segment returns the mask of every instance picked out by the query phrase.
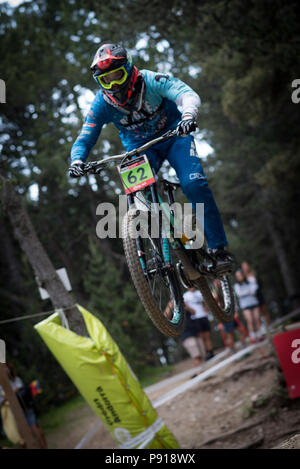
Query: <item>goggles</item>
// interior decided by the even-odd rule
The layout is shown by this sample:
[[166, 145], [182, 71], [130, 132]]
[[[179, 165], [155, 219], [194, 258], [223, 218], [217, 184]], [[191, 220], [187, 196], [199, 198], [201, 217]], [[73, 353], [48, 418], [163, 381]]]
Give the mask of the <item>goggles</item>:
[[[126, 81], [128, 76], [128, 72], [126, 70], [124, 66], [123, 66], [114, 70], [95, 76], [95, 80], [98, 82], [101, 87], [107, 90], [111, 90], [114, 84], [115, 85], [119, 85], [119, 86], [123, 85]], [[117, 71], [122, 71], [122, 74], [120, 74], [120, 78], [116, 79], [113, 78], [113, 76]]]

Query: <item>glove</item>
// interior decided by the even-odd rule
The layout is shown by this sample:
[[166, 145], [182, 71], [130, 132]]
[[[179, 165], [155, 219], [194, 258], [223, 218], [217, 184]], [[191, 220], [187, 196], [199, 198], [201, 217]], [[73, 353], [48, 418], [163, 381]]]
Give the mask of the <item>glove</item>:
[[176, 129], [179, 136], [180, 135], [184, 134], [186, 135], [195, 130], [196, 130], [197, 125], [194, 119], [187, 118], [189, 119], [184, 119], [179, 122]]
[[85, 173], [84, 169], [85, 167], [85, 163], [79, 160], [75, 161], [74, 161], [69, 168], [69, 176], [73, 178], [76, 178], [84, 175]]

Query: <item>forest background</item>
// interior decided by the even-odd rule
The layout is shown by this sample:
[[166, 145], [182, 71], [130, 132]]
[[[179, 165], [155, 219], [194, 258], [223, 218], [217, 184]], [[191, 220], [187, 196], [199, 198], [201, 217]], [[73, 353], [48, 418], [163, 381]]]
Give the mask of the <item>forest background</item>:
[[[98, 3], [93, 0], [38, 0], [20, 3], [15, 8], [8, 2], [0, 3], [0, 77], [6, 84], [6, 103], [0, 103], [0, 193], [0, 321], [53, 309], [53, 304], [40, 298], [33, 268], [16, 234], [7, 193], [19, 195], [38, 237], [55, 268], [66, 267], [76, 300], [103, 321], [132, 367], [138, 374], [148, 365], [161, 366], [161, 356], [167, 364], [182, 358], [179, 340], [169, 339], [157, 332], [143, 310], [129, 277], [120, 239], [99, 240], [96, 235], [96, 207], [101, 202], [112, 202], [117, 208], [121, 187], [117, 171], [112, 167], [96, 179], [92, 176], [75, 181], [67, 176], [71, 146], [79, 132], [90, 103], [98, 89], [88, 68], [100, 42], [108, 40], [123, 43], [130, 51], [138, 68], [153, 70], [179, 77], [199, 93], [202, 103], [198, 119], [197, 143], [204, 167], [223, 219], [231, 250], [239, 263], [246, 259], [254, 268], [262, 282], [267, 305], [273, 318], [291, 310], [299, 301], [300, 164], [299, 99], [292, 82], [300, 78], [299, 61], [300, 44], [299, 31], [300, 3], [295, 0], [201, 0], [171, 0], [146, 2], [139, 0], [117, 0]], [[74, 393], [74, 387], [33, 329], [36, 319], [0, 324], [0, 337], [6, 341], [8, 358], [26, 383], [39, 378], [44, 391], [39, 400], [42, 409], [61, 402]], [[100, 139], [90, 154], [93, 160], [122, 152], [117, 130], [110, 125], [103, 129]], [[165, 166], [170, 178], [175, 175]]]

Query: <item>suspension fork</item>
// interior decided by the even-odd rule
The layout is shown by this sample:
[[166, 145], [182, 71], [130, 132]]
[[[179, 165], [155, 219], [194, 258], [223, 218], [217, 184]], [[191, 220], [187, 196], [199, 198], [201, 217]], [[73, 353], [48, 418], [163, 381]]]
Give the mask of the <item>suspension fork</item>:
[[[157, 191], [153, 184], [150, 187], [151, 190], [152, 202], [154, 202], [154, 209], [159, 221], [159, 238], [161, 241], [161, 255], [165, 265], [169, 266], [171, 263], [171, 258], [169, 248], [168, 238], [164, 234], [162, 227], [162, 221], [161, 212], [158, 208], [159, 201]], [[136, 241], [138, 256], [143, 270], [147, 275], [147, 262], [142, 239], [139, 235], [136, 239]], [[129, 209], [134, 205], [134, 194], [129, 194], [127, 198]], [[151, 211], [148, 211], [148, 230], [152, 228], [151, 227]], [[150, 235], [150, 241], [153, 243]]]

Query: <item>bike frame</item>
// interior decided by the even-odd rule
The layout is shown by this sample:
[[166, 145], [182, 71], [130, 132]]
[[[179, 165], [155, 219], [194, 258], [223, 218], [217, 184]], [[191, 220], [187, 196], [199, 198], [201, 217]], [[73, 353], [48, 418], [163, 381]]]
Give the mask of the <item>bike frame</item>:
[[[177, 276], [186, 288], [193, 286], [200, 289], [206, 301], [213, 313], [219, 320], [227, 322], [231, 319], [234, 303], [232, 296], [232, 288], [226, 275], [221, 272], [221, 283], [224, 301], [224, 308], [220, 309], [210, 292], [210, 288], [203, 277], [206, 276], [214, 279], [218, 277], [215, 271], [216, 262], [213, 256], [205, 249], [201, 248], [196, 250], [190, 249], [190, 246], [185, 244], [190, 240], [183, 233], [180, 239], [175, 239], [174, 234], [175, 223], [174, 212], [172, 209], [168, 210], [159, 195], [155, 178], [153, 183], [145, 187], [142, 191], [150, 190], [151, 198], [153, 205], [153, 211], [149, 210], [148, 215], [154, 212], [158, 213], [159, 241], [158, 246], [149, 235], [152, 248], [155, 247], [154, 257], [155, 261], [155, 269], [151, 268], [147, 268], [146, 253], [143, 252], [143, 241], [141, 236], [136, 237], [136, 246], [139, 260], [146, 279], [150, 280], [153, 273], [159, 272], [167, 277]], [[147, 143], [136, 149], [98, 161], [91, 162], [86, 164], [84, 170], [85, 173], [91, 172], [95, 174], [99, 174], [109, 162], [120, 162], [120, 166], [126, 161], [143, 154], [147, 149], [156, 144], [160, 143], [178, 135], [177, 130], [172, 130], [167, 132], [163, 135]], [[166, 192], [168, 196], [168, 201], [171, 208], [174, 201], [174, 194], [173, 196], [174, 185], [168, 181], [164, 181]], [[165, 232], [162, 222], [160, 205], [170, 221], [170, 228], [169, 232]], [[135, 203], [136, 191], [132, 192], [126, 188], [129, 209], [134, 207]], [[174, 317], [169, 321], [175, 324], [179, 323], [181, 316], [178, 308], [174, 304]], [[171, 259], [170, 244], [179, 260], [174, 267]], [[172, 282], [170, 282], [172, 293], [171, 297], [175, 299], [175, 294], [173, 290]], [[161, 257], [156, 263], [156, 252]]]
[[[209, 273], [202, 270], [201, 274], [194, 266], [196, 261], [195, 256], [192, 250], [187, 250], [184, 245], [189, 240], [183, 233], [181, 239], [174, 239], [174, 213], [172, 209], [170, 211], [166, 208], [164, 203], [158, 193], [156, 182], [148, 187], [151, 192], [152, 203], [154, 204], [154, 211], [157, 211], [157, 207], [160, 205], [170, 221], [170, 233], [164, 232], [162, 225], [161, 216], [158, 212], [159, 220], [159, 238], [161, 241], [161, 253], [164, 263], [164, 268], [172, 268], [169, 242], [178, 255], [190, 280], [196, 280], [203, 274]], [[115, 155], [98, 161], [91, 162], [86, 164], [85, 169], [86, 173], [90, 172], [99, 174], [109, 162], [117, 162], [121, 161], [121, 164], [126, 161], [142, 154], [150, 147], [157, 144], [179, 135], [177, 130], [170, 130], [161, 136], [148, 142], [140, 147], [119, 155]], [[174, 202], [173, 189], [169, 187], [172, 183], [167, 185], [166, 190], [168, 197], [168, 202], [171, 207]], [[135, 202], [134, 200], [136, 192], [132, 192], [127, 195], [128, 203], [129, 208], [133, 207]], [[203, 250], [203, 255], [211, 261], [213, 266], [215, 261], [210, 255]], [[141, 239], [137, 238], [137, 249], [142, 253], [141, 244]], [[146, 265], [145, 260], [141, 254], [141, 264], [144, 271]]]
[[[125, 161], [141, 154], [146, 151], [149, 147], [167, 140], [178, 135], [177, 130], [172, 130], [155, 139], [150, 141], [138, 148], [128, 152], [119, 155], [115, 155], [99, 161], [91, 162], [86, 164], [85, 171], [88, 172], [90, 171], [96, 173], [108, 163], [113, 161], [114, 162], [121, 160], [121, 163]], [[158, 213], [159, 219], [159, 237], [161, 241], [162, 256], [166, 267], [171, 266], [171, 259], [168, 238], [168, 234], [163, 231], [160, 213]], [[165, 212], [166, 210], [162, 200], [157, 191], [156, 182], [150, 186], [152, 202], [154, 205], [154, 210], [157, 211], [157, 208], [160, 204]], [[128, 205], [130, 209], [134, 204], [135, 192], [127, 194]], [[174, 201], [173, 192], [168, 187], [168, 199], [170, 206]], [[139, 252], [142, 252], [140, 239], [138, 236], [137, 241], [137, 245]], [[171, 234], [174, 233], [174, 227], [171, 221]], [[144, 259], [140, 258], [143, 269], [145, 265]], [[174, 213], [170, 215], [174, 218]]]

